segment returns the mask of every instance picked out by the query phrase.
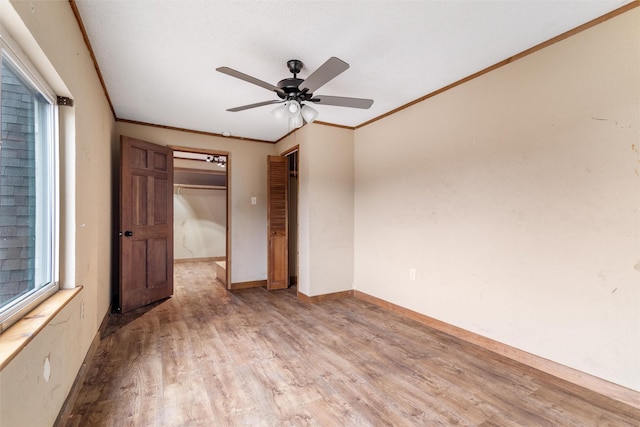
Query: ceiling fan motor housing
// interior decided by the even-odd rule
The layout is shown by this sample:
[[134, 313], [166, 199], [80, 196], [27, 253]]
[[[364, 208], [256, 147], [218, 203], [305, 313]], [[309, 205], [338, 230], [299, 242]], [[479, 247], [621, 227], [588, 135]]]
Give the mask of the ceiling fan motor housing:
[[300, 84], [304, 82], [304, 79], [297, 78], [297, 74], [303, 69], [303, 65], [302, 61], [296, 59], [287, 60], [287, 66], [294, 77], [283, 79], [276, 84], [278, 88], [282, 89], [282, 92], [278, 92], [279, 97], [282, 99], [291, 100], [295, 100], [299, 102], [305, 101], [311, 99], [311, 94], [307, 94], [307, 92], [299, 89]]
[[[277, 87], [281, 89], [287, 96], [285, 97], [290, 97], [287, 95], [294, 95], [298, 92], [300, 92], [299, 85], [305, 80], [297, 78], [288, 78], [284, 79], [277, 83]], [[281, 98], [284, 98], [281, 94]]]

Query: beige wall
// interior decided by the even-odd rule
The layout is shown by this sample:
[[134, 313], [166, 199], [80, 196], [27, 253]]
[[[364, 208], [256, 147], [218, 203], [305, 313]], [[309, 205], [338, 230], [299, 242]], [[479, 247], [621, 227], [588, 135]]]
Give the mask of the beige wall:
[[300, 145], [299, 158], [299, 206], [298, 215], [299, 231], [298, 290], [308, 296], [313, 296], [353, 289], [353, 190], [354, 186], [353, 167], [353, 130], [323, 125], [312, 124], [304, 127], [294, 134], [282, 140], [276, 147], [279, 154], [296, 145]]
[[[640, 9], [634, 10], [363, 128], [355, 131], [355, 286], [361, 291], [540, 356], [636, 390], [640, 390], [640, 232], [639, 193]], [[417, 269], [416, 281], [410, 280], [409, 269]]]
[[[231, 279], [233, 283], [262, 280], [266, 280], [266, 246], [267, 242], [266, 215], [266, 190], [267, 156], [274, 153], [274, 144], [244, 141], [228, 138], [211, 136], [121, 122], [117, 122], [116, 126], [118, 134], [137, 138], [161, 145], [168, 145], [229, 152], [228, 172], [229, 176], [229, 190], [231, 194], [230, 212], [231, 238]], [[257, 197], [257, 205], [251, 205], [251, 196]]]
[[[112, 220], [111, 207], [112, 160], [115, 153], [115, 123], [80, 31], [68, 2], [26, 1], [11, 2], [0, 0], [0, 21], [59, 95], [69, 96], [74, 99], [75, 107], [61, 107], [61, 118], [64, 126], [61, 139], [62, 162], [62, 229], [61, 274], [62, 284], [67, 287], [82, 285], [83, 291], [52, 320], [0, 374], [0, 426], [47, 426], [53, 423], [68, 393], [91, 342], [109, 307], [110, 301]], [[51, 376], [48, 382], [43, 379], [43, 367], [46, 356], [51, 360]]]

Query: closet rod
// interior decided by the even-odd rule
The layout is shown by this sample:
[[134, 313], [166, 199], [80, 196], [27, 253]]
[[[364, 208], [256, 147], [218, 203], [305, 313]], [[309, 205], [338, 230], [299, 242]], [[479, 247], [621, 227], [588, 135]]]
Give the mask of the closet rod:
[[199, 189], [221, 190], [225, 190], [228, 189], [224, 186], [205, 185], [187, 184], [177, 184], [173, 183], [174, 187], [180, 188]]

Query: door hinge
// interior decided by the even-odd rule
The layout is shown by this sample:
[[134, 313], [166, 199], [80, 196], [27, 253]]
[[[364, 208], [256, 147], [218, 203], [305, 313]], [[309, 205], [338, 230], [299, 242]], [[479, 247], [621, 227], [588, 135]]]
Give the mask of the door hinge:
[[72, 107], [73, 105], [74, 104], [73, 99], [66, 97], [61, 96], [57, 96], [57, 105], [62, 106], [68, 106]]

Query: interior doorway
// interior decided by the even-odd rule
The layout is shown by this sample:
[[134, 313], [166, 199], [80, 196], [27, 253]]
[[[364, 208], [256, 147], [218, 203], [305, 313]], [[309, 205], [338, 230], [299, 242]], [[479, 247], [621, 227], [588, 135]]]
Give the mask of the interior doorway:
[[230, 284], [230, 249], [229, 240], [230, 236], [229, 209], [229, 153], [180, 147], [172, 147], [174, 151], [174, 189], [173, 193], [174, 215], [174, 263], [197, 262], [211, 263], [215, 268], [217, 279], [228, 289]]

